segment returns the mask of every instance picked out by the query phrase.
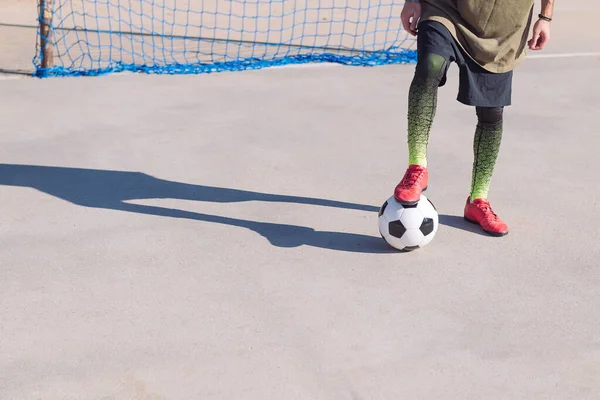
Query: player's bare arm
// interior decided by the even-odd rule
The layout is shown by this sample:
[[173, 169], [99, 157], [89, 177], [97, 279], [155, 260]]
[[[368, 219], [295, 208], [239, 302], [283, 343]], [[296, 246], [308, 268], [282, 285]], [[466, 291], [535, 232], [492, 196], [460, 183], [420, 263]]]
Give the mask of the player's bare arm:
[[415, 36], [417, 32], [417, 25], [421, 15], [421, 6], [418, 0], [406, 0], [405, 4], [401, 13], [401, 18], [404, 29], [412, 35]]
[[550, 23], [553, 16], [554, 0], [542, 0], [542, 7], [540, 15], [539, 13], [539, 18], [535, 24], [533, 30], [532, 37], [528, 43], [529, 49], [536, 51], [544, 48], [550, 39]]

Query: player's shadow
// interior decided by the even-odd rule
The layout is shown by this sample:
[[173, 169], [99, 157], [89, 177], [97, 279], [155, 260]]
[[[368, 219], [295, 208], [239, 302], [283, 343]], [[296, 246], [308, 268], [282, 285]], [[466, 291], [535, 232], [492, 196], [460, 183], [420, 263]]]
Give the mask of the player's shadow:
[[462, 230], [482, 236], [490, 237], [491, 236], [482, 231], [481, 226], [477, 225], [468, 222], [461, 216], [449, 215], [443, 214], [439, 214], [439, 221], [440, 225], [450, 226], [456, 229]]
[[377, 207], [347, 202], [307, 197], [281, 195], [182, 183], [159, 179], [143, 173], [59, 167], [0, 164], [0, 185], [30, 187], [74, 204], [86, 207], [106, 209], [173, 218], [179, 218], [230, 225], [249, 229], [266, 238], [272, 245], [280, 247], [295, 247], [303, 245], [342, 251], [368, 253], [387, 253], [391, 251], [384, 241], [379, 237], [358, 234], [315, 230], [310, 227], [245, 220], [163, 207], [137, 204], [128, 202], [149, 199], [176, 199], [223, 203], [243, 202], [254, 201], [303, 204], [369, 212], [374, 213], [378, 211]]

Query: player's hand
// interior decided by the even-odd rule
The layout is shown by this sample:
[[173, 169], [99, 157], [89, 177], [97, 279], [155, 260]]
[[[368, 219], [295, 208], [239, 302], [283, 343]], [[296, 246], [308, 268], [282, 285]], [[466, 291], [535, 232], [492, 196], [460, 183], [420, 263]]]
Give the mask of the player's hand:
[[534, 50], [542, 50], [548, 42], [550, 38], [550, 22], [540, 19], [534, 24], [532, 39], [530, 39], [528, 43], [529, 49]]
[[421, 6], [419, 2], [405, 2], [404, 6], [401, 13], [401, 19], [404, 29], [412, 35], [415, 36], [417, 33], [417, 25], [421, 16]]

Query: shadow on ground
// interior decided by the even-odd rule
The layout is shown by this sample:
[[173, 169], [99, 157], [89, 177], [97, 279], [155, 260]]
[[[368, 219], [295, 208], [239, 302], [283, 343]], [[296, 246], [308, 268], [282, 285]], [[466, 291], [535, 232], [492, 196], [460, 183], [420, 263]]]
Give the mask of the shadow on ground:
[[320, 231], [304, 226], [260, 222], [192, 212], [177, 209], [128, 203], [128, 201], [165, 198], [209, 202], [226, 203], [256, 201], [305, 204], [370, 212], [375, 213], [379, 209], [373, 206], [308, 197], [278, 195], [233, 189], [189, 184], [159, 179], [142, 173], [133, 172], [38, 166], [0, 164], [0, 185], [27, 187], [33, 188], [71, 203], [86, 207], [107, 209], [174, 218], [179, 218], [230, 225], [249, 229], [263, 236], [273, 245], [279, 247], [294, 247], [305, 245], [334, 250], [367, 253], [387, 253], [391, 251], [380, 237], [349, 233]]
[[[303, 226], [261, 222], [239, 219], [156, 206], [134, 204], [130, 202], [146, 199], [161, 199], [166, 198], [207, 202], [228, 203], [254, 201], [304, 204], [376, 213], [379, 207], [354, 203], [307, 197], [280, 195], [167, 181], [137, 172], [116, 171], [58, 167], [0, 164], [0, 185], [26, 187], [32, 188], [77, 205], [93, 208], [99, 208], [150, 215], [194, 220], [236, 226], [252, 230], [265, 238], [273, 245], [279, 247], [297, 247], [303, 245], [333, 250], [366, 253], [388, 253], [393, 252], [380, 237], [342, 232], [320, 231]], [[440, 215], [440, 223], [457, 228], [479, 233], [459, 217]]]
[[455, 229], [462, 230], [472, 233], [487, 237], [491, 237], [482, 230], [480, 226], [466, 221], [463, 216], [458, 216], [442, 214], [439, 214], [439, 221], [440, 225], [443, 225], [455, 228]]

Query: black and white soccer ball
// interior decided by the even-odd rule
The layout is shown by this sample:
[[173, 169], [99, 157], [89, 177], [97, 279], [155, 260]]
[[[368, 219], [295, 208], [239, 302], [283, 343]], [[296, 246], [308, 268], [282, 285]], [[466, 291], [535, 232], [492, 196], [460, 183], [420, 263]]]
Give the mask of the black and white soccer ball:
[[410, 206], [403, 205], [396, 201], [392, 195], [382, 206], [379, 212], [379, 227], [380, 233], [384, 240], [391, 246], [396, 249], [406, 251], [411, 251], [429, 244], [434, 237], [438, 229], [439, 223], [439, 218], [435, 206], [422, 194], [419, 201], [416, 205]]

